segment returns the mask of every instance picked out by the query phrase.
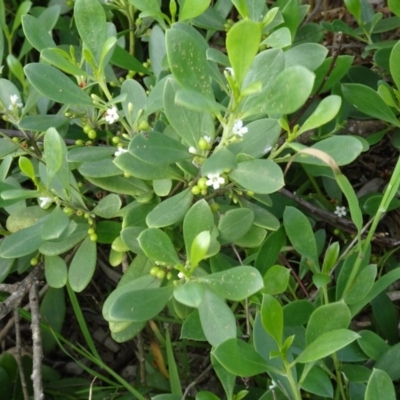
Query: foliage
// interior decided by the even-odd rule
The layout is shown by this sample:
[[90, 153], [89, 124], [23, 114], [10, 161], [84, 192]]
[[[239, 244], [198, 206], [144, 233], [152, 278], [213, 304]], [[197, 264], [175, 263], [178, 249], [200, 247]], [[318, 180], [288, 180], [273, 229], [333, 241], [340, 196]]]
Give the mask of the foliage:
[[[42, 307], [58, 343], [64, 348], [60, 321], [50, 318], [65, 306], [63, 287], [68, 293], [88, 347], [83, 355], [108, 372], [114, 380], [98, 374], [100, 379], [141, 399], [148, 391], [153, 398], [181, 399], [183, 379], [177, 371], [183, 362], [174, 350], [180, 343], [172, 334], [176, 328], [187, 345], [206, 341], [213, 368], [229, 400], [247, 395], [235, 377], [253, 378], [248, 389], [254, 398], [302, 398], [395, 399], [393, 382], [399, 378], [397, 321], [393, 322], [394, 307], [384, 292], [400, 278], [400, 269], [389, 255], [377, 263], [372, 244], [381, 216], [398, 205], [397, 194], [400, 183], [400, 162], [395, 168], [384, 191], [360, 199], [340, 168], [353, 162], [375, 142], [355, 135], [338, 135], [348, 119], [374, 118], [386, 122], [388, 128], [400, 128], [400, 42], [384, 41], [383, 32], [400, 27], [400, 11], [396, 1], [388, 2], [394, 17], [384, 18], [366, 0], [344, 1], [359, 27], [353, 29], [340, 20], [318, 24], [304, 22], [310, 7], [297, 0], [283, 0], [267, 6], [264, 1], [237, 0], [201, 1], [84, 0], [52, 1], [41, 8], [26, 0], [14, 11], [0, 0], [0, 56], [4, 63], [0, 85], [0, 103], [5, 127], [0, 130], [0, 207], [1, 211], [0, 282], [42, 263], [55, 307]], [[148, 325], [165, 347], [168, 369], [162, 378], [165, 385], [130, 385], [102, 363], [82, 314], [75, 294], [84, 291], [103, 272], [96, 270], [106, 254], [109, 267], [122, 267], [124, 273], [118, 285], [106, 294], [102, 312], [114, 340], [121, 343], [136, 337]], [[353, 57], [334, 53], [330, 58], [322, 42], [324, 30], [343, 33], [366, 44], [364, 56], [372, 55], [377, 72], [353, 65]], [[339, 230], [339, 239], [333, 241], [330, 227], [316, 230], [320, 217], [299, 209], [296, 200], [303, 198], [328, 213], [338, 225], [347, 205], [354, 232], [354, 241]], [[7, 355], [0, 358], [0, 382], [10, 390], [16, 371]], [[369, 330], [354, 331], [352, 323], [370, 305], [375, 325]], [[216, 398], [217, 393], [200, 391], [197, 398]], [[284, 185], [297, 194], [285, 199]], [[148, 48], [149, 61], [138, 60]], [[299, 142], [312, 130], [312, 139]], [[237, 21], [228, 20], [227, 15], [238, 15]], [[380, 315], [383, 306], [393, 312]], [[47, 385], [48, 394], [58, 398]], [[173, 324], [165, 329], [164, 320]]]

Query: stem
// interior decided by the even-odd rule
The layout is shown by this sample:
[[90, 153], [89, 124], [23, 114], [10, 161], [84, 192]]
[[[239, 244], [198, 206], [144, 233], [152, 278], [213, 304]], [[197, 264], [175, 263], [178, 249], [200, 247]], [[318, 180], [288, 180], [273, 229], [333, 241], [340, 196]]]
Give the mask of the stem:
[[339, 392], [343, 400], [346, 399], [343, 382], [342, 380], [342, 376], [340, 371], [340, 367], [338, 359], [336, 353], [335, 353], [331, 355], [334, 363], [338, 388], [337, 395]]
[[290, 386], [292, 390], [294, 397], [292, 400], [302, 400], [301, 395], [296, 382], [293, 376], [290, 365], [284, 357], [283, 361], [285, 366], [286, 374], [286, 376], [288, 380]]

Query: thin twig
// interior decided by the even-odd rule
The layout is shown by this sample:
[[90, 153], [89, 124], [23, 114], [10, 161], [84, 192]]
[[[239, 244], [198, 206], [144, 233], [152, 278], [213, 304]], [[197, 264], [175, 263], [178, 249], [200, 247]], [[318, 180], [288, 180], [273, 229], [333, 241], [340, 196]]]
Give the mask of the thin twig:
[[138, 351], [139, 366], [140, 372], [140, 381], [142, 386], [146, 388], [146, 371], [145, 364], [144, 347], [143, 338], [141, 332], [139, 332], [137, 336], [137, 343], [136, 343]]
[[212, 368], [212, 364], [209, 364], [207, 368], [193, 381], [187, 386], [181, 400], [184, 400], [189, 393], [192, 388], [196, 385], [201, 382], [205, 379]]
[[21, 349], [22, 349], [21, 337], [20, 326], [20, 321], [18, 311], [18, 309], [14, 309], [15, 332], [16, 338], [16, 362], [17, 362], [20, 375], [21, 386], [23, 394], [24, 400], [29, 400], [29, 395], [28, 393], [26, 380], [23, 368], [22, 361]]
[[38, 282], [34, 281], [31, 287], [29, 292], [29, 296], [31, 311], [31, 322], [32, 338], [33, 346], [32, 344], [33, 356], [33, 369], [31, 377], [33, 384], [34, 396], [34, 400], [43, 400], [44, 398], [42, 376], [41, 370], [42, 364], [43, 353], [42, 346], [42, 341], [40, 325], [39, 295], [38, 288]]
[[290, 269], [295, 279], [299, 285], [303, 292], [306, 296], [308, 298], [310, 298], [310, 295], [301, 280], [292, 266], [284, 256], [283, 254], [280, 254], [279, 257], [282, 262]]

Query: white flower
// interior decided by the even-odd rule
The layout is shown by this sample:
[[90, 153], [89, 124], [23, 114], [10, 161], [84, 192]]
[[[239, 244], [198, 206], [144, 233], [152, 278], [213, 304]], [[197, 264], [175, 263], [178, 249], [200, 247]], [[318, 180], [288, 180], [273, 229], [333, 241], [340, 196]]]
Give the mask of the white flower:
[[43, 196], [38, 198], [40, 207], [43, 209], [45, 209], [49, 208], [52, 203], [53, 203], [53, 199], [49, 197], [45, 196]]
[[220, 184], [221, 185], [225, 183], [225, 179], [222, 177], [220, 177], [220, 174], [207, 174], [208, 181], [207, 179], [206, 184], [208, 186], [213, 186], [213, 187], [215, 190], [220, 188]]
[[197, 149], [195, 147], [191, 146], [190, 146], [188, 150], [189, 152], [189, 153], [193, 154], [197, 154]]
[[269, 389], [272, 390], [277, 387], [277, 385], [275, 381], [273, 380], [272, 379], [271, 385], [268, 386]]
[[11, 95], [10, 96], [10, 101], [11, 103], [8, 108], [10, 110], [12, 110], [15, 106], [22, 109], [23, 105], [19, 100], [19, 96], [15, 94]]
[[105, 119], [107, 123], [111, 124], [118, 120], [119, 118], [118, 111], [116, 107], [114, 106], [110, 108], [105, 112]]
[[182, 278], [186, 277], [185, 276], [183, 272], [179, 272], [177, 276], [178, 276], [178, 278], [182, 279]]
[[248, 128], [247, 127], [243, 127], [243, 121], [239, 119], [237, 120], [235, 120], [234, 123], [232, 130], [233, 133], [241, 137], [248, 132]]
[[343, 205], [341, 208], [340, 206], [336, 206], [336, 210], [334, 212], [338, 217], [342, 217], [346, 216], [347, 212], [346, 213], [346, 209]]
[[232, 67], [226, 67], [225, 69], [233, 78], [234, 74], [234, 71]]
[[120, 147], [115, 151], [114, 156], [116, 156], [116, 157], [121, 155], [127, 152], [128, 152], [128, 150], [122, 147]]

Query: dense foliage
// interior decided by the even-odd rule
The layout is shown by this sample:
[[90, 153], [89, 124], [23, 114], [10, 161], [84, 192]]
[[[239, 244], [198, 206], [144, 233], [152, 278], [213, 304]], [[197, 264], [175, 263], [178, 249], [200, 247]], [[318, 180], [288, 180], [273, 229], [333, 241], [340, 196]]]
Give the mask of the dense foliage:
[[[179, 371], [193, 378], [202, 371], [187, 362], [184, 350], [194, 345], [209, 362], [222, 387], [197, 392], [197, 399], [284, 399], [319, 398], [385, 400], [396, 399], [394, 382], [400, 378], [398, 323], [395, 306], [385, 292], [400, 279], [400, 268], [394, 256], [396, 241], [385, 241], [386, 251], [375, 236], [382, 215], [399, 207], [400, 164], [394, 165], [383, 190], [357, 194], [341, 168], [355, 161], [400, 125], [400, 43], [386, 34], [400, 26], [400, 2], [391, 0], [385, 16], [365, 0], [345, 0], [351, 26], [340, 20], [313, 22], [309, 17], [310, 5], [294, 0], [267, 2], [260, 0], [167, 0], [52, 0], [38, 7], [27, 1], [12, 5], [0, 0], [0, 58], [3, 62], [0, 84], [0, 107], [4, 122], [0, 135], [0, 266], [0, 283], [43, 266], [48, 289], [42, 302], [47, 352], [57, 343], [73, 357], [84, 356], [96, 367], [81, 366], [111, 388], [96, 387], [92, 398], [181, 399], [189, 394], [181, 389], [190, 382]], [[101, 361], [75, 294], [90, 289], [91, 283], [113, 273], [112, 266], [124, 273], [116, 286], [104, 294], [102, 313], [116, 342], [125, 342], [137, 337], [146, 326], [158, 340], [143, 362], [146, 378], [130, 384]], [[68, 294], [88, 349], [70, 343], [61, 335], [65, 311], [64, 293]], [[383, 129], [367, 137], [342, 132], [349, 120], [381, 120]], [[0, 385], [10, 400], [16, 374], [9, 355], [0, 357]], [[344, 38], [363, 45], [362, 57], [371, 63], [360, 66], [342, 48]], [[57, 378], [45, 390], [50, 399], [79, 398], [82, 394], [57, 393]], [[364, 330], [356, 325], [361, 312], [372, 322]], [[150, 363], [156, 357], [158, 371]]]

